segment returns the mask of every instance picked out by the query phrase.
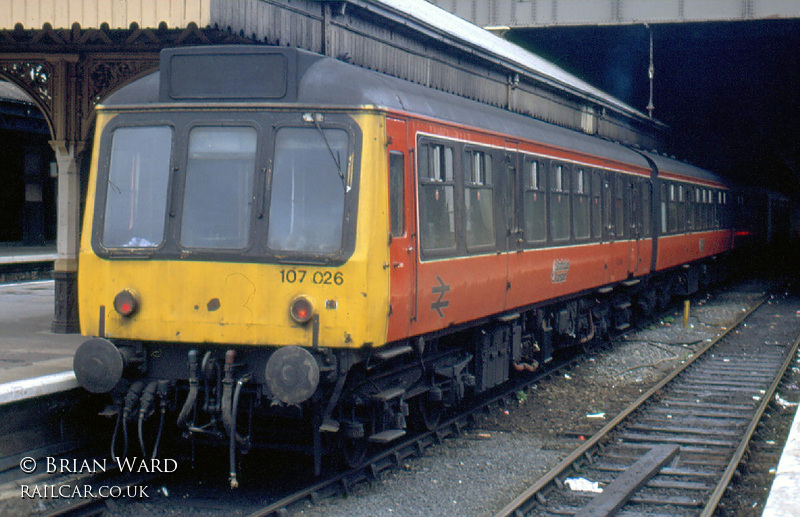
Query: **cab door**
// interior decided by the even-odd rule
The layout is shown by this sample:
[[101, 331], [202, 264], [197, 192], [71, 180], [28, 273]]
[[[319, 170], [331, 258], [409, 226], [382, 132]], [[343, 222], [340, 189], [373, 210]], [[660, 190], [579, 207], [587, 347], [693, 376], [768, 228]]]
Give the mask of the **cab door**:
[[389, 233], [390, 261], [390, 301], [387, 340], [392, 341], [408, 337], [411, 322], [416, 319], [416, 269], [417, 259], [415, 222], [415, 215], [413, 188], [412, 157], [408, 144], [406, 122], [402, 120], [387, 118], [387, 165], [390, 223]]

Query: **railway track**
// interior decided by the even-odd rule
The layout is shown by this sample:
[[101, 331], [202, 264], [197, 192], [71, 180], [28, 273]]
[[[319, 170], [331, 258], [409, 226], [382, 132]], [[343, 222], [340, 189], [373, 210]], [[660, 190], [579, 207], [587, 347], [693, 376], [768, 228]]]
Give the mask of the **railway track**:
[[443, 440], [460, 435], [474, 420], [476, 415], [513, 398], [515, 393], [541, 381], [545, 377], [557, 374], [569, 366], [574, 358], [567, 358], [550, 364], [549, 369], [483, 399], [467, 410], [450, 418], [442, 423], [434, 430], [417, 434], [388, 448], [384, 448], [377, 454], [367, 459], [362, 465], [334, 475], [319, 482], [301, 489], [251, 512], [247, 517], [286, 517], [292, 514], [290, 509], [307, 499], [315, 504], [326, 498], [348, 495], [352, 488], [360, 483], [376, 480], [382, 471], [402, 465], [407, 458], [421, 455], [430, 447], [440, 444]]
[[[307, 501], [316, 502], [345, 495], [359, 484], [377, 479], [382, 472], [404, 464], [409, 457], [420, 455], [430, 447], [450, 437], [459, 435], [463, 429], [471, 424], [476, 415], [492, 407], [514, 398], [518, 390], [525, 389], [527, 385], [539, 383], [547, 376], [557, 375], [571, 363], [567, 360], [549, 370], [527, 380], [526, 383], [511, 387], [486, 399], [477, 407], [470, 411], [452, 418], [438, 427], [435, 431], [421, 434], [407, 440], [390, 449], [381, 452], [368, 459], [362, 466], [345, 472], [333, 474], [329, 478], [306, 485], [290, 494], [279, 494], [269, 502], [264, 502], [253, 505], [254, 500], [246, 501], [237, 496], [235, 506], [240, 511], [250, 511], [252, 516], [279, 516], [290, 515], [301, 504]], [[104, 511], [106, 505], [101, 501], [70, 505], [73, 507], [53, 508], [49, 515], [94, 515]]]
[[737, 467], [760, 418], [800, 344], [800, 299], [785, 296], [773, 298], [753, 308], [725, 333], [705, 347], [694, 359], [653, 387], [577, 450], [499, 512], [495, 516], [565, 515], [592, 516], [620, 515], [679, 516], [712, 515]]
[[[323, 479], [312, 480], [307, 483], [298, 483], [289, 491], [276, 490], [269, 495], [261, 492], [257, 495], [246, 496], [245, 492], [254, 488], [250, 486], [241, 486], [234, 498], [226, 502], [215, 499], [213, 505], [215, 511], [230, 504], [230, 509], [244, 512], [251, 517], [292, 515], [309, 503], [315, 505], [327, 500], [345, 497], [362, 485], [380, 479], [382, 473], [405, 465], [409, 458], [424, 455], [428, 449], [452, 437], [456, 437], [473, 423], [477, 415], [485, 414], [498, 406], [518, 404], [517, 394], [531, 385], [540, 384], [546, 377], [559, 376], [574, 363], [575, 357], [570, 357], [556, 364], [548, 363], [549, 369], [538, 374], [515, 386], [509, 386], [501, 392], [497, 392], [490, 398], [486, 398], [474, 407], [444, 422], [433, 431], [416, 435], [385, 449], [368, 458], [361, 466], [342, 472], [332, 472]], [[252, 504], [259, 499], [260, 503]]]
[[419, 434], [393, 446], [366, 460], [364, 464], [356, 468], [336, 474], [315, 484], [299, 490], [249, 513], [248, 517], [281, 517], [292, 515], [292, 510], [305, 500], [316, 504], [325, 499], [347, 495], [357, 484], [377, 479], [382, 471], [402, 465], [407, 458], [424, 454], [425, 450], [448, 438], [457, 436], [474, 421], [476, 415], [486, 412], [505, 401], [516, 400], [517, 393], [541, 382], [547, 377], [556, 376], [569, 367], [577, 357], [569, 357], [549, 364], [548, 369], [513, 386], [508, 386], [490, 398], [486, 398], [467, 410], [443, 423], [434, 431]]

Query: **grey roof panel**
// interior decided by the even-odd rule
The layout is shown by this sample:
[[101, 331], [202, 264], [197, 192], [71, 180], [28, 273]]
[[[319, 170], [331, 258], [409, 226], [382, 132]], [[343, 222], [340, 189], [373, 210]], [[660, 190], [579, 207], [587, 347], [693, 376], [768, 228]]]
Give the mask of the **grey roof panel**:
[[326, 105], [369, 105], [399, 110], [440, 120], [493, 131], [522, 139], [528, 139], [563, 148], [582, 152], [648, 168], [648, 164], [641, 156], [622, 145], [585, 134], [444, 92], [330, 59], [320, 59], [309, 68], [299, 83], [298, 101], [302, 103]]
[[652, 152], [644, 151], [640, 151], [654, 162], [661, 173], [665, 172], [723, 184], [727, 183], [721, 176], [711, 171], [662, 155]]
[[[299, 49], [283, 48], [284, 52], [298, 52], [297, 103], [310, 106], [354, 107], [371, 106], [402, 111], [434, 119], [491, 131], [511, 137], [530, 140], [557, 147], [646, 168], [651, 168], [643, 155], [653, 161], [659, 170], [710, 181], [723, 182], [719, 176], [709, 171], [655, 153], [633, 150], [623, 145], [464, 98]], [[108, 97], [103, 104], [107, 106], [158, 103], [160, 73], [156, 72], [134, 82]]]

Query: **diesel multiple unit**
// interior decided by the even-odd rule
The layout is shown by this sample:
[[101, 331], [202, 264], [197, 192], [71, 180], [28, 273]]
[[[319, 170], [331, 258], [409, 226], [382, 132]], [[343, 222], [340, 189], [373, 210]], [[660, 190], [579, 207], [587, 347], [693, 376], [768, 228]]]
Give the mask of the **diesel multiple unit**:
[[155, 455], [162, 432], [185, 436], [198, 443], [221, 442], [230, 447], [232, 484], [235, 480], [235, 453], [256, 446], [306, 450], [313, 455], [318, 472], [323, 456], [340, 452], [350, 465], [360, 462], [369, 443], [387, 443], [405, 434], [408, 425], [433, 428], [447, 409], [539, 367], [561, 349], [605, 336], [664, 306], [672, 294], [691, 294], [713, 277], [717, 259], [733, 246], [731, 194], [725, 183], [712, 173], [654, 153], [637, 150], [296, 49], [259, 46], [165, 49], [159, 70], [122, 88], [99, 107], [79, 266], [81, 332], [90, 338], [77, 351], [74, 364], [79, 383], [94, 393], [112, 392], [118, 419], [114, 455], [126, 447], [129, 426], [144, 454]]

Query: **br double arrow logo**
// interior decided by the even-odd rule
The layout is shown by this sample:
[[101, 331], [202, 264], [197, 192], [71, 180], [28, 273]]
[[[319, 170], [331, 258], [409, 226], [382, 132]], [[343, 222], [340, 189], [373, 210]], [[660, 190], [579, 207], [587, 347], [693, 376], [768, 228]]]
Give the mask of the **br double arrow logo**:
[[435, 302], [431, 303], [431, 310], [435, 310], [441, 318], [444, 318], [443, 309], [449, 306], [449, 301], [444, 300], [444, 295], [450, 291], [450, 286], [444, 283], [442, 279], [437, 274], [436, 278], [439, 284], [434, 286], [431, 290], [432, 294], [439, 294], [438, 298]]

